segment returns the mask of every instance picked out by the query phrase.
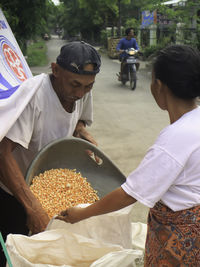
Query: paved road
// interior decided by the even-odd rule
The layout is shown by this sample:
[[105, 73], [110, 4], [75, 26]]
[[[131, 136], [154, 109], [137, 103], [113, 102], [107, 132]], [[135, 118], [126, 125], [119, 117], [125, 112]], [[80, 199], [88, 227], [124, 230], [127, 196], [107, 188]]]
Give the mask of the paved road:
[[[94, 103], [94, 122], [89, 130], [98, 142], [100, 148], [118, 167], [126, 176], [136, 168], [144, 156], [146, 151], [153, 143], [161, 129], [169, 124], [167, 114], [159, 109], [155, 103], [150, 91], [150, 82], [151, 76], [150, 72], [146, 67], [145, 62], [141, 62], [141, 67], [138, 73], [138, 85], [135, 91], [131, 91], [128, 86], [122, 86], [117, 80], [116, 74], [119, 70], [119, 62], [108, 58], [106, 54], [102, 54], [102, 65], [101, 72], [97, 75], [96, 82], [93, 89]], [[37, 68], [30, 68], [35, 75], [42, 72], [50, 72], [50, 62], [55, 61], [57, 55], [61, 46], [66, 42], [52, 37], [51, 41], [47, 41], [49, 62], [48, 66]], [[133, 211], [133, 221], [139, 221], [145, 223], [147, 216], [148, 208], [139, 203], [135, 203]]]

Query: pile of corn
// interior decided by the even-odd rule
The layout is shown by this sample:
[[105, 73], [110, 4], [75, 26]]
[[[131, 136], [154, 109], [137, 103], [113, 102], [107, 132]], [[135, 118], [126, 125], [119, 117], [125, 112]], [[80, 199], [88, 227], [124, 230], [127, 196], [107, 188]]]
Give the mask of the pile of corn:
[[31, 184], [30, 188], [33, 193], [40, 202], [44, 209], [47, 213], [50, 218], [58, 214], [63, 210], [70, 207], [85, 203], [93, 203], [99, 199], [96, 192], [87, 181], [86, 178], [82, 177], [81, 174], [76, 172], [76, 170], [64, 169], [51, 169], [34, 177]]

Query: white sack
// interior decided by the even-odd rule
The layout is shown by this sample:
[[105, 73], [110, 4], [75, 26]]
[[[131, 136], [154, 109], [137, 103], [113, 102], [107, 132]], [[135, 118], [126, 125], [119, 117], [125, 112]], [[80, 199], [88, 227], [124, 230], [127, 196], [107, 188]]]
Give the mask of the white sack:
[[146, 224], [139, 222], [134, 222], [136, 223], [131, 223], [132, 227], [132, 249], [136, 249], [143, 250], [144, 252], [145, 248], [146, 239], [147, 231], [147, 224]]
[[[7, 237], [6, 243], [7, 249], [14, 267], [51, 267], [55, 266], [70, 267], [125, 267], [136, 267], [138, 263], [143, 263], [144, 246], [146, 235], [146, 229], [144, 224], [131, 223], [130, 218], [131, 206], [118, 211], [90, 218], [75, 224], [70, 224], [56, 219], [52, 219], [48, 226], [46, 231], [29, 237], [24, 235], [10, 234]], [[132, 237], [139, 240], [132, 242]], [[135, 250], [131, 247], [136, 247], [141, 248]]]
[[142, 261], [143, 253], [141, 250], [124, 249], [117, 245], [106, 243], [92, 239], [87, 238], [70, 232], [64, 229], [58, 229], [54, 230], [49, 230], [29, 237], [24, 235], [10, 234], [7, 237], [6, 245], [13, 267], [52, 267], [56, 266], [69, 267], [103, 267], [107, 266], [112, 267], [137, 267], [136, 262]]
[[112, 253], [107, 254], [99, 259], [93, 263], [90, 267], [139, 267], [144, 266], [143, 258], [143, 254], [142, 251], [138, 250], [123, 249], [125, 250], [114, 252], [110, 252]]
[[110, 244], [90, 239], [70, 232], [64, 229], [58, 229], [56, 230], [51, 230], [40, 233], [29, 237], [27, 236], [16, 234], [9, 234], [6, 241], [7, 249], [14, 267], [29, 267], [36, 266], [34, 267], [53, 266], [77, 266], [85, 267], [89, 266], [96, 260], [100, 258], [106, 254], [115, 251], [119, 251], [123, 249], [119, 246]]
[[[132, 233], [131, 216], [130, 218], [132, 207], [132, 205], [117, 211], [98, 216], [95, 216], [84, 220], [74, 224], [70, 224], [60, 220], [52, 219], [47, 227], [47, 230], [56, 229], [61, 229], [63, 228], [77, 234], [90, 238], [94, 239], [99, 240], [113, 244], [122, 246], [123, 248], [128, 249], [132, 248]], [[87, 206], [90, 204], [82, 204], [77, 206], [81, 207]]]

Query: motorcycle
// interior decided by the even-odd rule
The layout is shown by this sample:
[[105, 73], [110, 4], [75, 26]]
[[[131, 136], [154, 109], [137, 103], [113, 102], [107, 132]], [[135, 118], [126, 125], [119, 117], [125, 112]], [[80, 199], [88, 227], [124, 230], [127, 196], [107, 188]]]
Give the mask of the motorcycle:
[[138, 62], [137, 58], [136, 57], [137, 52], [138, 54], [138, 50], [135, 50], [134, 48], [130, 48], [126, 50], [125, 49], [126, 55], [126, 56], [124, 59], [122, 65], [123, 63], [122, 71], [123, 69], [121, 76], [121, 81], [124, 86], [128, 80], [130, 83], [130, 87], [133, 91], [136, 87], [137, 81], [137, 73], [136, 65]]

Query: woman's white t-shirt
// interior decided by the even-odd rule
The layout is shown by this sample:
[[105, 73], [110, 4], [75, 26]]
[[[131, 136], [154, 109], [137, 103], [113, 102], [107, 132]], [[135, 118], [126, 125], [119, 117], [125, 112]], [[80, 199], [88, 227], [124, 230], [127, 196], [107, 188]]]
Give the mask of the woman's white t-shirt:
[[155, 143], [147, 152], [139, 167], [127, 177], [126, 181], [122, 186], [123, 190], [137, 200], [147, 206], [151, 208], [160, 200], [166, 205], [174, 211], [184, 210], [200, 204], [200, 109], [199, 107], [185, 114], [178, 120], [164, 129], [162, 130]]
[[[76, 102], [73, 112], [69, 113], [63, 108], [54, 90], [50, 81], [49, 75], [44, 74], [42, 85], [37, 91], [16, 122], [5, 136], [15, 142], [19, 143], [22, 146], [18, 146], [13, 153], [23, 173], [25, 173], [30, 163], [39, 150], [49, 143], [57, 139], [72, 136], [78, 120], [84, 120], [90, 126], [93, 120], [92, 92], [87, 93], [84, 97]], [[33, 76], [32, 83], [36, 82]], [[29, 87], [31, 85], [29, 79]]]

